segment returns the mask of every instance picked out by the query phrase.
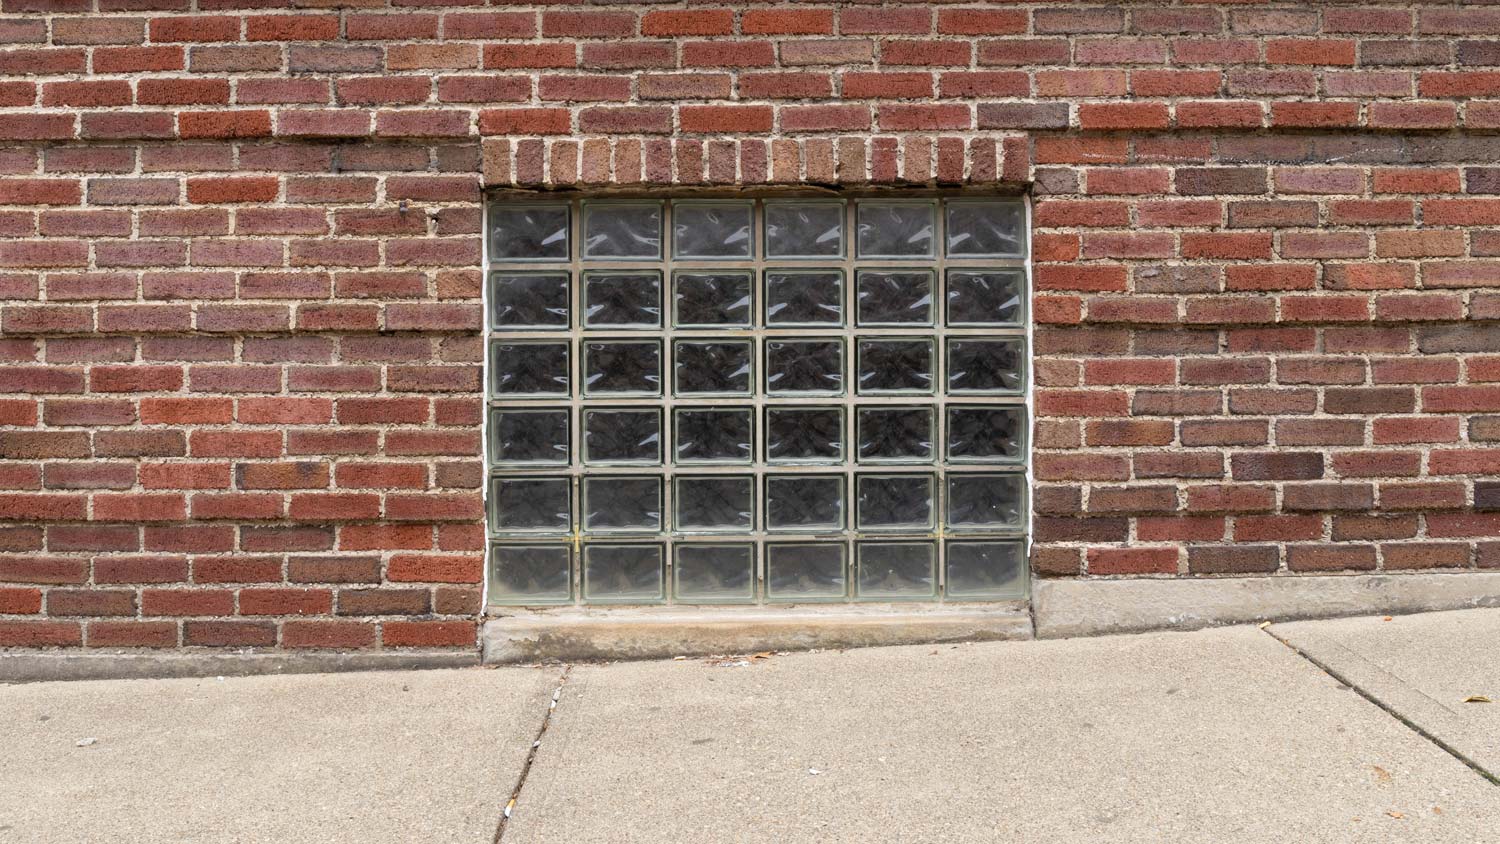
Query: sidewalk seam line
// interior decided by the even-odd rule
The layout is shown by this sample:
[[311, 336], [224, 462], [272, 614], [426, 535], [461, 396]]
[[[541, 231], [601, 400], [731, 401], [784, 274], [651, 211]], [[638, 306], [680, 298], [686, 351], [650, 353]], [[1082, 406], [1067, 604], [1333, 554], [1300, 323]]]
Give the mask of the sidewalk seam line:
[[546, 712], [529, 748], [514, 788], [498, 820], [492, 844], [500, 844], [533, 764], [540, 749], [542, 738], [547, 731], [553, 714], [561, 698], [561, 693], [573, 666], [565, 665], [557, 681], [557, 685], [553, 695], [548, 698]]

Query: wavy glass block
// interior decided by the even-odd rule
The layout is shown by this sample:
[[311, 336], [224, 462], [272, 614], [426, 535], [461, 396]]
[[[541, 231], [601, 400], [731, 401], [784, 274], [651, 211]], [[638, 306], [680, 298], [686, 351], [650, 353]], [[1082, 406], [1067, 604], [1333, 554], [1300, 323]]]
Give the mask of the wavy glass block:
[[766, 339], [765, 344], [765, 371], [768, 391], [773, 394], [814, 393], [835, 394], [843, 391], [843, 343], [839, 340], [794, 340]]
[[1016, 269], [972, 270], [950, 269], [947, 274], [947, 320], [950, 325], [1022, 325], [1024, 318], [1024, 271]]
[[864, 200], [857, 203], [857, 249], [859, 258], [878, 257], [916, 258], [934, 256], [935, 250], [936, 206], [929, 202]]
[[1021, 257], [1025, 250], [1025, 217], [1023, 205], [1017, 201], [995, 201], [951, 200], [945, 203], [946, 215], [945, 226], [947, 255], [957, 257]]
[[628, 272], [598, 271], [585, 273], [583, 279], [583, 298], [584, 324], [589, 327], [611, 326], [658, 327], [661, 323], [662, 280], [659, 272]]
[[583, 599], [589, 603], [656, 603], [663, 600], [665, 591], [664, 552], [662, 545], [650, 544], [615, 544], [585, 543], [583, 547]]
[[750, 340], [716, 342], [694, 341], [678, 341], [674, 347], [674, 387], [677, 394], [733, 394], [748, 395], [751, 390], [751, 364], [753, 356], [753, 345]]
[[569, 464], [570, 414], [568, 409], [515, 409], [491, 408], [490, 413], [490, 457], [493, 462], [506, 465]]
[[661, 385], [661, 344], [653, 341], [589, 341], [584, 343], [584, 392], [588, 395], [617, 394], [659, 394]]
[[870, 600], [904, 600], [934, 598], [937, 590], [935, 542], [857, 542], [856, 546], [857, 592], [859, 598]]
[[528, 273], [494, 272], [489, 275], [491, 298], [491, 327], [512, 329], [519, 328], [566, 329], [569, 325], [569, 273]]
[[631, 259], [660, 259], [662, 243], [662, 209], [659, 203], [588, 202], [583, 207], [583, 258], [588, 259], [620, 258]]
[[843, 475], [790, 475], [772, 474], [765, 477], [766, 515], [767, 529], [773, 531], [839, 531], [844, 529], [844, 497], [845, 479]]
[[635, 409], [589, 408], [583, 412], [584, 462], [591, 464], [624, 463], [660, 464], [662, 437], [661, 411], [657, 409]]
[[861, 339], [858, 344], [858, 391], [862, 394], [916, 392], [931, 393], [933, 382], [934, 344], [931, 339], [898, 339]]
[[862, 462], [927, 462], [933, 458], [934, 428], [934, 410], [929, 407], [874, 407], [861, 407], [857, 413], [858, 459]]
[[537, 395], [567, 395], [569, 391], [569, 345], [565, 342], [521, 342], [515, 343], [493, 342], [491, 346], [491, 388], [494, 394], [502, 396]]
[[495, 543], [490, 546], [490, 603], [524, 605], [566, 603], [572, 600], [571, 577], [571, 549], [566, 544], [532, 545], [518, 545]]
[[752, 290], [752, 274], [746, 272], [678, 272], [673, 275], [675, 322], [676, 326], [730, 326], [749, 327], [751, 318]]
[[600, 475], [583, 479], [583, 527], [585, 531], [659, 531], [662, 525], [662, 479], [658, 477], [629, 477]]
[[490, 209], [491, 243], [490, 258], [495, 261], [510, 260], [540, 260], [569, 261], [569, 208], [567, 204], [544, 205], [512, 205], [501, 202], [492, 205]]
[[1026, 482], [1023, 474], [955, 474], [947, 476], [946, 508], [947, 512], [946, 525], [953, 529], [1017, 530], [1024, 528], [1026, 508]]
[[946, 564], [945, 594], [951, 599], [1023, 599], [1026, 594], [1027, 563], [1024, 542], [1020, 540], [999, 541], [948, 541], [945, 546]]
[[748, 202], [676, 202], [672, 208], [674, 257], [688, 259], [717, 258], [751, 258], [753, 249], [752, 226], [752, 204]]
[[838, 202], [821, 202], [767, 201], [764, 206], [766, 235], [766, 253], [769, 258], [817, 258], [840, 257], [844, 254], [844, 227], [845, 213], [843, 204]]
[[720, 544], [680, 543], [675, 545], [673, 575], [675, 599], [684, 603], [741, 603], [753, 601], [755, 596], [755, 551], [753, 543]]
[[934, 484], [932, 475], [861, 475], [856, 479], [857, 493], [856, 517], [858, 529], [889, 530], [893, 529], [930, 530], [933, 525]]
[[860, 270], [857, 274], [857, 321], [862, 325], [905, 324], [932, 324], [934, 273], [924, 270]]
[[836, 462], [843, 458], [844, 418], [842, 409], [835, 407], [804, 407], [782, 406], [768, 408], [766, 412], [766, 448], [768, 461], [779, 463]]
[[754, 528], [754, 478], [747, 476], [677, 476], [675, 480], [674, 497], [675, 505], [675, 528], [684, 531], [748, 531]]
[[752, 411], [748, 408], [719, 409], [713, 408], [681, 408], [675, 412], [676, 461], [681, 462], [716, 462], [749, 463], [752, 456]]
[[1023, 389], [1024, 341], [1019, 338], [997, 340], [964, 338], [950, 338], [947, 343], [948, 365], [948, 387], [951, 392], [1019, 393]]
[[571, 508], [571, 481], [567, 478], [497, 477], [490, 480], [490, 527], [497, 532], [543, 532], [566, 533], [572, 529]]
[[842, 600], [847, 597], [846, 549], [842, 543], [771, 543], [766, 546], [766, 579], [768, 600], [781, 603], [794, 602]]
[[1017, 463], [1024, 459], [1026, 438], [1028, 429], [1025, 408], [1018, 406], [974, 406], [950, 405], [947, 409], [947, 459], [956, 462], [998, 462]]
[[843, 301], [842, 272], [837, 270], [766, 270], [766, 320], [768, 325], [837, 325], [843, 322]]

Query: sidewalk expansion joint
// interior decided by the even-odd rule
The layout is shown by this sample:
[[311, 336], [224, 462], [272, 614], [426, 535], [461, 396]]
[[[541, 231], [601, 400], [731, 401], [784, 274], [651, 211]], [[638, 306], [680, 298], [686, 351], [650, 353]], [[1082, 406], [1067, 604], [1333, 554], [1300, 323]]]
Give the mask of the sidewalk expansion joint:
[[560, 699], [572, 666], [567, 664], [558, 678], [557, 686], [549, 700], [544, 716], [526, 756], [515, 786], [499, 818], [493, 840], [493, 844], [500, 844], [540, 748], [543, 739]]

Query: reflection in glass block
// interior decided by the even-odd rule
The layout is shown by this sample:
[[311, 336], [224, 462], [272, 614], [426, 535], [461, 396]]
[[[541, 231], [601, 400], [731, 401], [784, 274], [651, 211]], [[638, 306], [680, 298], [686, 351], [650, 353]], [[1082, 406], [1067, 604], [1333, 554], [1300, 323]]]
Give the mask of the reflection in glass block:
[[950, 269], [947, 275], [947, 319], [950, 324], [993, 324], [1020, 325], [1023, 319], [1024, 273], [1018, 269], [974, 270]]
[[1027, 568], [1024, 542], [1019, 540], [1006, 541], [951, 541], [946, 544], [946, 595], [950, 598], [997, 598], [1020, 599], [1025, 597]]
[[697, 408], [693, 409], [678, 409], [675, 415], [676, 459], [680, 462], [749, 462], [752, 454], [751, 431], [752, 425], [751, 410], [747, 408], [723, 409]]
[[583, 546], [583, 598], [588, 603], [655, 603], [664, 598], [664, 555], [662, 546], [650, 544], [626, 544], [614, 545], [589, 543]]
[[569, 208], [564, 204], [539, 206], [535, 205], [511, 205], [501, 202], [490, 206], [491, 236], [491, 260], [553, 260], [566, 261], [570, 258], [568, 246]]
[[496, 531], [530, 531], [567, 532], [571, 530], [571, 485], [568, 478], [521, 478], [500, 477], [491, 479], [490, 493], [491, 525]]
[[1001, 407], [989, 406], [949, 406], [947, 410], [947, 456], [949, 460], [963, 462], [1018, 462], [1024, 458], [1024, 446], [1027, 429], [1025, 408], [1018, 406]]
[[656, 272], [589, 272], [584, 274], [584, 321], [586, 326], [659, 326], [661, 321], [661, 275]]
[[857, 478], [857, 527], [864, 529], [890, 529], [895, 528], [930, 529], [933, 522], [933, 480], [931, 475], [862, 475]]
[[793, 341], [769, 339], [765, 343], [767, 388], [770, 392], [779, 394], [808, 392], [835, 393], [842, 391], [843, 381], [842, 341], [836, 340]]
[[492, 603], [516, 605], [524, 604], [565, 603], [571, 601], [571, 554], [568, 545], [513, 545], [496, 543], [490, 546], [490, 599]]
[[840, 324], [842, 320], [842, 272], [834, 270], [798, 271], [794, 270], [767, 270], [766, 275], [767, 325]]
[[1018, 201], [966, 201], [946, 202], [946, 230], [947, 254], [951, 256], [976, 257], [983, 256], [1005, 256], [1020, 257], [1024, 251], [1024, 208]]
[[584, 530], [589, 531], [655, 531], [661, 529], [661, 511], [662, 483], [659, 477], [626, 477], [602, 475], [584, 478], [583, 487]]
[[931, 392], [933, 378], [933, 342], [929, 339], [912, 340], [902, 339], [865, 339], [858, 342], [858, 388], [861, 393], [883, 393], [912, 391]]
[[766, 568], [767, 596], [769, 600], [779, 602], [794, 602], [816, 600], [837, 600], [845, 598], [847, 594], [845, 556], [845, 546], [837, 543], [780, 544], [774, 543], [766, 546]]
[[935, 206], [926, 202], [865, 200], [857, 204], [858, 251], [859, 257], [926, 257], [934, 254]]
[[844, 526], [844, 477], [840, 475], [767, 475], [765, 479], [766, 491], [766, 521], [768, 530], [808, 531], [813, 530], [842, 530]]
[[599, 408], [584, 410], [584, 423], [585, 463], [624, 463], [635, 462], [655, 464], [661, 462], [661, 412], [656, 409], [612, 409]]
[[679, 258], [704, 258], [717, 257], [750, 258], [752, 253], [752, 206], [750, 202], [715, 203], [679, 202], [674, 204], [672, 210], [674, 239], [673, 243], [674, 255]]
[[584, 379], [585, 393], [591, 395], [611, 393], [658, 394], [661, 383], [661, 347], [658, 341], [590, 341], [585, 344]]
[[886, 600], [932, 598], [937, 592], [935, 543], [925, 542], [860, 542], [856, 544], [857, 578], [857, 590], [859, 598]]
[[591, 202], [584, 205], [583, 257], [592, 259], [603, 258], [659, 258], [661, 254], [662, 210], [659, 203], [635, 203]]
[[706, 602], [720, 603], [753, 601], [755, 592], [754, 561], [754, 546], [750, 544], [716, 544], [678, 543], [674, 550], [674, 594], [678, 601], [688, 603]]
[[567, 328], [569, 323], [569, 286], [567, 273], [497, 273], [490, 274], [492, 325], [497, 328]]
[[675, 344], [674, 355], [675, 390], [679, 394], [730, 393], [747, 394], [751, 391], [751, 364], [753, 349], [751, 340], [718, 342], [680, 341]]
[[569, 460], [569, 411], [565, 409], [508, 409], [492, 408], [490, 412], [490, 455], [493, 462], [503, 464], [567, 464]]
[[998, 340], [953, 338], [948, 341], [948, 381], [950, 391], [975, 392], [1020, 392], [1023, 386], [1023, 341], [1019, 338]]
[[862, 270], [857, 273], [857, 302], [858, 320], [861, 325], [882, 324], [932, 324], [932, 305], [933, 275], [930, 271]]
[[565, 395], [569, 393], [569, 345], [565, 342], [537, 342], [533, 343], [491, 343], [491, 383], [493, 392], [498, 395], [530, 395], [534, 394]]
[[752, 278], [750, 272], [679, 272], [674, 275], [675, 320], [677, 326], [749, 326], [751, 317]]
[[933, 457], [934, 425], [933, 409], [926, 407], [864, 407], [859, 409], [857, 419], [858, 455], [859, 461], [927, 461]]
[[953, 528], [1019, 529], [1024, 526], [1026, 489], [1024, 476], [1020, 474], [965, 474], [948, 475], [946, 503], [947, 513], [946, 525]]
[[838, 202], [789, 202], [767, 201], [765, 205], [766, 246], [768, 258], [792, 258], [839, 257], [843, 255], [844, 205]]
[[839, 408], [809, 407], [788, 407], [769, 407], [766, 414], [766, 437], [767, 459], [772, 462], [836, 462], [841, 459], [843, 450], [843, 411]]
[[754, 482], [752, 477], [680, 476], [675, 479], [676, 528], [683, 531], [706, 530], [753, 530]]

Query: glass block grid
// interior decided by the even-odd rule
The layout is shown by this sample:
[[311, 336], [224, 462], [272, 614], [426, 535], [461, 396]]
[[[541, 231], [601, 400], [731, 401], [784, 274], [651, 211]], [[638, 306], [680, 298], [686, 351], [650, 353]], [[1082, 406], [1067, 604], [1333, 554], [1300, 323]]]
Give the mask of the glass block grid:
[[489, 604], [496, 605], [1008, 600], [1025, 597], [1028, 486], [1026, 213], [1021, 199], [902, 195], [823, 197], [543, 200], [496, 198], [488, 209], [487, 321]]

